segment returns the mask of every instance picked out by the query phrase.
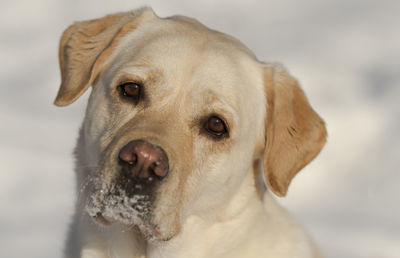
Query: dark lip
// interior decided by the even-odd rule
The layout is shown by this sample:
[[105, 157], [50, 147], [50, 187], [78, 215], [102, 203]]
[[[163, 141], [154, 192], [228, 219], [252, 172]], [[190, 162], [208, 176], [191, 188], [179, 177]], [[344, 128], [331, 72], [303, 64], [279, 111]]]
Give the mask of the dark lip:
[[103, 226], [109, 226], [115, 223], [116, 222], [112, 220], [112, 219], [104, 217], [101, 213], [97, 213], [96, 215], [92, 217], [93, 220], [99, 224]]

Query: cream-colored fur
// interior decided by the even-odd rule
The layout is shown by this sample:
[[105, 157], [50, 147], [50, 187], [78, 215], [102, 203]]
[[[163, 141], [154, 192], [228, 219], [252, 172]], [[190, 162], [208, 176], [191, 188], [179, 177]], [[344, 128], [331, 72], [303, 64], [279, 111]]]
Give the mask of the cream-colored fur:
[[[276, 202], [269, 190], [283, 197], [294, 175], [318, 154], [325, 141], [326, 133], [324, 123], [310, 106], [304, 94], [296, 82], [281, 65], [259, 62], [250, 50], [232, 37], [209, 29], [192, 19], [180, 16], [160, 19], [148, 7], [136, 11], [111, 15], [95, 20], [75, 23], [64, 32], [60, 45], [60, 62], [62, 82], [55, 104], [61, 106], [69, 105], [92, 85], [92, 89], [76, 149], [77, 199], [76, 210], [65, 250], [66, 257], [98, 258], [103, 257], [182, 258], [211, 257], [248, 257], [295, 258], [318, 257], [318, 253], [307, 235]], [[167, 177], [161, 181], [153, 195], [154, 201], [145, 203], [151, 208], [151, 215], [144, 218], [133, 214], [128, 222], [118, 215], [111, 221], [96, 215], [102, 212], [94, 202], [104, 206], [110, 205], [101, 197], [109, 196], [120, 171], [116, 157], [120, 149], [132, 139], [143, 139], [163, 148], [168, 156], [171, 168]], [[217, 140], [204, 133], [202, 118], [217, 115], [224, 119], [229, 130], [229, 137]], [[122, 99], [117, 87], [127, 81], [143, 84], [144, 97], [137, 105]], [[263, 177], [270, 189], [265, 188]]]

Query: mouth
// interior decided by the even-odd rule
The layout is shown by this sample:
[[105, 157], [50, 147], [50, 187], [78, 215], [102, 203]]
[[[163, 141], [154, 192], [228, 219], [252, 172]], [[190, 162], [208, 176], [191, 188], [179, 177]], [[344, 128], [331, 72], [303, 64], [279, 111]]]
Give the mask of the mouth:
[[86, 205], [86, 211], [93, 220], [102, 226], [109, 226], [116, 223], [121, 224], [128, 229], [138, 228], [145, 238], [154, 238], [157, 234], [156, 226], [152, 225], [151, 221], [152, 205], [152, 198], [150, 194], [140, 191], [140, 187], [136, 187], [138, 191], [127, 191], [116, 184], [109, 185], [103, 184], [100, 190], [99, 188], [91, 194]]

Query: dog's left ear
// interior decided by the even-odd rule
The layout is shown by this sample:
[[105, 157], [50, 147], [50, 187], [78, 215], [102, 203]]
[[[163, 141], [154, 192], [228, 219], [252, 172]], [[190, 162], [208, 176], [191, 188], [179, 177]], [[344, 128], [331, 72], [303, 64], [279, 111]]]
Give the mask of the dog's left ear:
[[65, 106], [70, 104], [76, 100], [95, 80], [98, 75], [104, 68], [106, 61], [121, 38], [129, 32], [135, 29], [142, 23], [157, 16], [150, 8], [143, 8], [132, 12], [119, 13], [106, 16], [102, 18], [93, 20], [78, 22], [72, 25], [64, 31], [60, 42], [59, 51], [59, 58], [62, 80], [60, 88], [54, 104], [58, 106]]
[[304, 93], [299, 86], [296, 80], [288, 74], [284, 67], [278, 64], [266, 64], [264, 70], [264, 81], [267, 100], [267, 115], [265, 123], [265, 147], [263, 159], [264, 172], [266, 181], [271, 190], [278, 196], [285, 196], [289, 185], [293, 177], [319, 153], [325, 142], [327, 133], [324, 122], [312, 108], [309, 103]]

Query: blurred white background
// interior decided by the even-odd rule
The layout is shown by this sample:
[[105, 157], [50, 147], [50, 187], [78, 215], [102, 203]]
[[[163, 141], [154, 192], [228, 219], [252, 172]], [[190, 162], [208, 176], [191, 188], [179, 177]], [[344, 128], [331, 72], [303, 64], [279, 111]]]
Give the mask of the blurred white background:
[[399, 174], [400, 158], [400, 16], [400, 1], [350, 0], [315, 1], [300, 0], [288, 1], [262, 0], [174, 1], [156, 0], [151, 1], [135, 0], [65, 0], [61, 1], [41, 0], [0, 0], [0, 253], [0, 257], [17, 257], [46, 258], [61, 257], [63, 245], [74, 202], [74, 182], [72, 153], [88, 94], [69, 107], [59, 108], [52, 105], [60, 80], [57, 55], [58, 41], [63, 30], [74, 21], [95, 18], [114, 12], [130, 10], [145, 5], [152, 6], [159, 16], [181, 14], [193, 17], [210, 27], [230, 34], [242, 41], [263, 61], [281, 61], [301, 83], [314, 107], [327, 122], [329, 134], [328, 144], [318, 158], [302, 171], [293, 181], [287, 197], [280, 200], [316, 240], [326, 257], [335, 258], [381, 257], [400, 258], [400, 178]]

